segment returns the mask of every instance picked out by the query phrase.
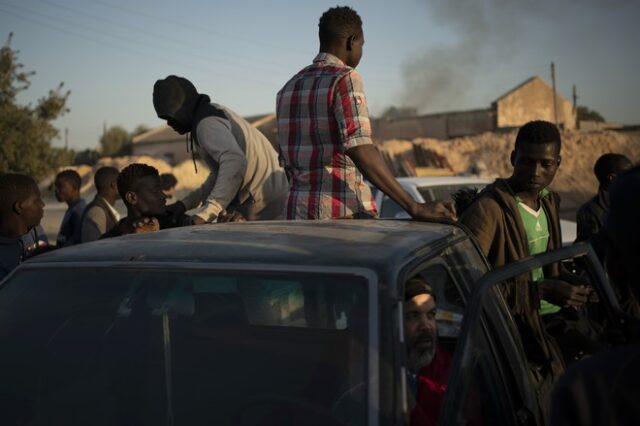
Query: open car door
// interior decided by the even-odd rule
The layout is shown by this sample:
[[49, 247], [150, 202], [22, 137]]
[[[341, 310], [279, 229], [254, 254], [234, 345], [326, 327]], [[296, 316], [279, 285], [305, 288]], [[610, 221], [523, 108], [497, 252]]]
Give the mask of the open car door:
[[598, 311], [609, 328], [623, 329], [623, 321], [619, 305], [596, 256], [589, 245], [582, 243], [546, 253], [511, 264], [485, 274], [477, 283], [468, 301], [460, 336], [455, 353], [447, 390], [439, 416], [439, 425], [488, 425], [492, 424], [509, 425], [546, 425], [547, 420], [552, 379], [542, 381], [535, 373], [535, 366], [527, 359], [520, 334], [497, 285], [534, 269], [557, 262], [579, 269], [581, 280], [595, 288], [599, 297]]

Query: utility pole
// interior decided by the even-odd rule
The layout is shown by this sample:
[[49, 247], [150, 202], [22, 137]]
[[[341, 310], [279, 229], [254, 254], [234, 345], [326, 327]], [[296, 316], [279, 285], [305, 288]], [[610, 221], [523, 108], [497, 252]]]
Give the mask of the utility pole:
[[553, 98], [553, 103], [554, 121], [556, 126], [558, 126], [558, 121], [557, 102], [556, 87], [555, 70], [555, 66], [554, 62], [551, 62], [551, 76], [552, 80]]
[[579, 128], [579, 121], [577, 115], [577, 98], [578, 98], [576, 89], [576, 85], [573, 85], [572, 89], [573, 103], [573, 112], [575, 119], [575, 126], [578, 130]]
[[68, 138], [69, 132], [67, 127], [65, 127], [65, 151], [68, 151]]

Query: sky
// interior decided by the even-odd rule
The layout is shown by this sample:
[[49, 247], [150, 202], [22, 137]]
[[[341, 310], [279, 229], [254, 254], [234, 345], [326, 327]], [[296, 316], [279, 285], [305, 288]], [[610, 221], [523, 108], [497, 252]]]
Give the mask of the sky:
[[[55, 122], [62, 136], [66, 127], [70, 149], [96, 148], [104, 126], [120, 125], [131, 131], [141, 124], [153, 128], [164, 123], [156, 117], [151, 101], [153, 82], [173, 73], [190, 79], [201, 93], [245, 116], [275, 112], [275, 94], [294, 73], [311, 62], [318, 50], [317, 25], [321, 13], [337, 4], [335, 0], [208, 1], [202, 0], [167, 1], [163, 0], [0, 0], [0, 37], [4, 40], [13, 32], [11, 47], [20, 51], [19, 58], [25, 69], [35, 71], [30, 88], [19, 96], [22, 103], [32, 103], [62, 82], [71, 93], [68, 102], [70, 112]], [[636, 0], [581, 0], [366, 0], [339, 4], [352, 6], [362, 17], [365, 37], [364, 54], [358, 70], [362, 74], [371, 115], [379, 115], [391, 106], [411, 106], [424, 113], [489, 107], [490, 103], [531, 76], [538, 75], [550, 83], [550, 62], [555, 62], [558, 91], [571, 101], [572, 85], [577, 86], [578, 104], [597, 110], [610, 121], [640, 125], [640, 46], [640, 3]], [[54, 141], [53, 146], [64, 146], [63, 137]]]

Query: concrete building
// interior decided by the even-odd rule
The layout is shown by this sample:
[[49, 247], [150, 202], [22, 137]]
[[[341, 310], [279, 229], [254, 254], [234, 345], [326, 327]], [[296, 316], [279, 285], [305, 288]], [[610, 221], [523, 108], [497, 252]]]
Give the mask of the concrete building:
[[556, 102], [555, 107], [552, 88], [544, 82], [542, 78], [536, 76], [525, 81], [494, 101], [489, 108], [472, 110], [439, 113], [410, 117], [386, 118], [372, 120], [373, 135], [376, 140], [401, 139], [412, 139], [422, 137], [442, 139], [472, 135], [489, 131], [496, 131], [517, 128], [529, 121], [540, 120], [555, 121], [554, 108], [556, 108], [559, 126], [566, 129], [574, 129], [576, 125], [576, 117], [572, 104], [560, 95], [556, 94]]
[[555, 115], [554, 108], [557, 112], [557, 121], [559, 126], [565, 129], [574, 129], [576, 125], [576, 114], [571, 103], [556, 92], [555, 106], [553, 90], [542, 78], [536, 76], [525, 81], [493, 102], [492, 107], [496, 114], [496, 129], [519, 127], [532, 120], [543, 120], [555, 122]]

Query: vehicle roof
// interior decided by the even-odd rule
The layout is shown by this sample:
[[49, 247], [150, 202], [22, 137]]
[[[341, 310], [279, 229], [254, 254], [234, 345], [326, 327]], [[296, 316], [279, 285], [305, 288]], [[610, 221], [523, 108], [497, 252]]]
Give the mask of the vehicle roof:
[[129, 235], [73, 246], [41, 255], [25, 263], [28, 264], [51, 262], [116, 262], [120, 261], [161, 262], [254, 263], [280, 265], [308, 265], [366, 267], [375, 270], [382, 270], [401, 265], [412, 259], [414, 252], [431, 249], [466, 235], [462, 229], [452, 224], [418, 222], [406, 220], [329, 220], [323, 221], [270, 221], [205, 225], [170, 229], [148, 234]]
[[414, 185], [418, 187], [448, 185], [481, 184], [488, 184], [492, 182], [491, 180], [483, 179], [478, 177], [468, 176], [424, 176], [422, 177], [401, 177], [396, 179], [402, 184], [403, 183]]

